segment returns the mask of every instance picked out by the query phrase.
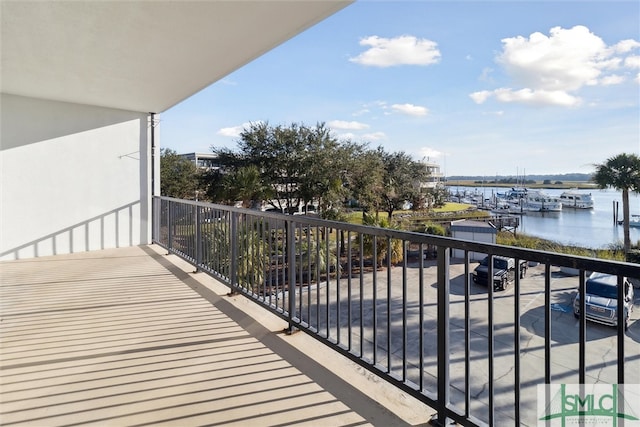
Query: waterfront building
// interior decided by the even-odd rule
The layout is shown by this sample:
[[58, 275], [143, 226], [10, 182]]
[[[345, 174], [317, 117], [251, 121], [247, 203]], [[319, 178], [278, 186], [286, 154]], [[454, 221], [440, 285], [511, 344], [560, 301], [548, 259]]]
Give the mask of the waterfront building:
[[422, 161], [427, 172], [429, 176], [426, 181], [421, 182], [421, 188], [433, 189], [436, 188], [444, 183], [444, 176], [442, 172], [438, 163], [426, 159]]
[[207, 170], [215, 170], [220, 168], [220, 164], [218, 162], [218, 155], [214, 153], [198, 153], [195, 152], [191, 153], [178, 154], [183, 158], [191, 161], [195, 164], [197, 168]]

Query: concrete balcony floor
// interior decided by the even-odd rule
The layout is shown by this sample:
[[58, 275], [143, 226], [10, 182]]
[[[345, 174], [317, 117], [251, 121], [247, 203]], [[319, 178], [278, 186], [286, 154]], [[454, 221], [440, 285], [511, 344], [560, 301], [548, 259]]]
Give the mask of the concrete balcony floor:
[[424, 424], [434, 412], [302, 333], [287, 335], [281, 332], [287, 324], [241, 296], [226, 296], [228, 288], [203, 273], [193, 273], [193, 267], [153, 245], [0, 263], [0, 338], [0, 424], [4, 426], [108, 425], [113, 426], [154, 425], [233, 425], [252, 426], [303, 425], [336, 426], [376, 425], [385, 426]]

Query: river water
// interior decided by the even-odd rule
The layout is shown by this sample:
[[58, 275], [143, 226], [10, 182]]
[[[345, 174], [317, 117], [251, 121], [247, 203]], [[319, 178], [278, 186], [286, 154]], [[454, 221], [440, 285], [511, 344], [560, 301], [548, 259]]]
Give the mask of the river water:
[[[618, 203], [619, 208], [618, 213], [620, 221], [623, 217], [622, 208], [622, 193], [611, 189], [603, 190], [593, 189], [595, 190], [579, 190], [582, 192], [591, 193], [594, 200], [594, 208], [587, 210], [563, 208], [562, 212], [542, 213], [527, 213], [521, 216], [520, 226], [517, 232], [554, 241], [562, 244], [593, 248], [605, 248], [623, 241], [623, 226], [614, 225], [614, 201]], [[453, 186], [449, 187], [451, 193], [460, 192], [478, 192], [484, 195], [484, 199], [491, 198], [494, 194], [507, 192], [507, 188], [485, 187], [460, 187]], [[631, 214], [640, 214], [640, 198], [638, 194], [630, 193], [630, 208]], [[632, 246], [640, 240], [640, 228], [630, 227], [630, 234]], [[550, 195], [558, 196], [565, 190], [545, 189], [544, 192]]]

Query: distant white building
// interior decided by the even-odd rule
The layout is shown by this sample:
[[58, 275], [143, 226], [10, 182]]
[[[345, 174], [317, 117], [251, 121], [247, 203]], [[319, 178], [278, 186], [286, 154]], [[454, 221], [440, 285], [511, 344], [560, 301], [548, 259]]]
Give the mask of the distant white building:
[[444, 177], [443, 173], [440, 170], [440, 166], [438, 163], [432, 162], [428, 159], [422, 161], [428, 174], [428, 177], [426, 181], [421, 182], [421, 188], [425, 188], [432, 189], [437, 187], [443, 183]]
[[216, 169], [220, 168], [218, 161], [218, 155], [214, 153], [186, 153], [184, 154], [180, 154], [181, 157], [194, 162], [197, 167], [201, 169]]

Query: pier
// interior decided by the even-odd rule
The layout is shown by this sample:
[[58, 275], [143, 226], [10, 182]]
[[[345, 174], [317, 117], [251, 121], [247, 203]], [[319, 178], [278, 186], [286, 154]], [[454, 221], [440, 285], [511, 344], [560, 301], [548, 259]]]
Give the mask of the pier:
[[492, 224], [498, 231], [505, 231], [513, 233], [514, 237], [516, 235], [516, 231], [520, 224], [520, 217], [513, 215], [499, 215], [497, 216], [492, 216], [485, 218], [480, 218], [475, 220], [485, 222]]

